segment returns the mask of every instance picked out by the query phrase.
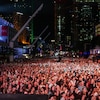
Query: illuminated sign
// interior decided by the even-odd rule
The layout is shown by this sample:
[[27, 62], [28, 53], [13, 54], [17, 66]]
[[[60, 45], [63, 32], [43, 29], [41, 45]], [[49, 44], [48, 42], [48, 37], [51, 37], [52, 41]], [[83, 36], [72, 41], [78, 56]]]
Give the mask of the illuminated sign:
[[10, 23], [4, 19], [2, 18], [0, 18], [0, 25], [7, 26], [14, 28], [14, 25], [11, 23]]
[[9, 41], [8, 40], [8, 26], [4, 26], [0, 25], [0, 41], [5, 42]]

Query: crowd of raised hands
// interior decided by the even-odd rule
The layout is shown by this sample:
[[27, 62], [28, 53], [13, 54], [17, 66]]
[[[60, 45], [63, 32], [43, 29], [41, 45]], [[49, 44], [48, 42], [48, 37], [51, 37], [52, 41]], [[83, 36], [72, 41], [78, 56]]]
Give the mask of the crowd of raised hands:
[[43, 94], [48, 95], [48, 99], [51, 100], [100, 100], [100, 65], [98, 62], [94, 62], [91, 60], [86, 59], [82, 58], [74, 58], [73, 60], [70, 58], [62, 59], [62, 61], [57, 63], [55, 59], [49, 59], [45, 58], [43, 59], [37, 59], [29, 61], [16, 63], [5, 63], [0, 66], [0, 93], [3, 94]]

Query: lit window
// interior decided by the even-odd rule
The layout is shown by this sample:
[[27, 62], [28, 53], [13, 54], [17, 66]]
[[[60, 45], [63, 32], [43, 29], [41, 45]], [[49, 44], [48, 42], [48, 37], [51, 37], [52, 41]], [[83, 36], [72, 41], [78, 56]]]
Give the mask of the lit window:
[[18, 0], [15, 0], [15, 2], [18, 2]]
[[58, 32], [58, 34], [61, 34], [61, 32]]
[[16, 2], [14, 5], [15, 9], [16, 7]]

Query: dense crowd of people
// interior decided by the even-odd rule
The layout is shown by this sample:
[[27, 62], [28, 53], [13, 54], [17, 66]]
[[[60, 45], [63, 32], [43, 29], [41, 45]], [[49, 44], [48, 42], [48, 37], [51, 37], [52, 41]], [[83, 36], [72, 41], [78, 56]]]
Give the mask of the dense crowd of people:
[[65, 58], [67, 59], [63, 59], [59, 62], [56, 61], [56, 59], [34, 59], [29, 61], [17, 63], [5, 63], [0, 66], [0, 93], [3, 94], [44, 94], [48, 95], [48, 99], [51, 100], [100, 100], [100, 63], [96, 62], [93, 62], [92, 60], [81, 58], [76, 58], [70, 59], [72, 58]]

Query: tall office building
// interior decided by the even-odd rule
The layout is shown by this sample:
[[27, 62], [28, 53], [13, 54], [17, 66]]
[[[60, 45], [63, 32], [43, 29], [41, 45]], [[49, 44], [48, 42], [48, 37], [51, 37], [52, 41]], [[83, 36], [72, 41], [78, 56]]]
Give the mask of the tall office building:
[[3, 46], [8, 46], [8, 45], [10, 41], [12, 37], [13, 39], [13, 37], [16, 33], [16, 29], [15, 31], [14, 26], [12, 23], [10, 23], [4, 19], [2, 18], [0, 18], [0, 45]]
[[[7, 0], [9, 1], [5, 4], [4, 2], [2, 5], [0, 5], [3, 9], [1, 11], [0, 9], [0, 17], [1, 17], [10, 22], [14, 24], [14, 27], [18, 32], [21, 28], [25, 23], [28, 19], [30, 15], [33, 15], [31, 14], [35, 11], [31, 9], [33, 9], [33, 2], [32, 0], [28, 1], [29, 0]], [[23, 44], [30, 44], [30, 39], [32, 42], [34, 34], [33, 31], [34, 33], [33, 29], [33, 25], [32, 21], [29, 25], [31, 29], [29, 31], [29, 28], [27, 27], [18, 38], [18, 42], [22, 43]], [[8, 8], [6, 9], [3, 8]]]
[[[18, 11], [17, 12], [13, 14], [13, 18], [15, 19], [13, 21], [14, 21], [14, 25], [17, 31], [19, 31], [23, 25], [25, 24], [26, 21], [28, 20], [30, 14], [31, 15], [32, 13], [31, 11], [32, 11], [33, 1], [32, 0], [30, 2], [25, 0], [10, 0], [11, 2], [13, 2], [13, 7], [14, 7], [15, 11]], [[26, 27], [26, 29], [24, 29], [24, 31], [20, 35], [18, 38], [18, 42], [22, 44], [30, 44], [30, 40], [32, 40], [33, 39], [33, 26], [32, 25], [34, 24], [32, 23], [32, 25], [31, 25], [31, 23], [28, 25], [28, 27]], [[32, 26], [31, 28], [32, 28], [30, 32], [30, 28], [29, 27]], [[30, 36], [32, 37], [30, 38]], [[31, 35], [30, 35], [31, 34]]]
[[55, 37], [57, 42], [62, 42], [69, 47], [76, 49], [82, 50], [86, 51], [90, 49], [91, 40], [92, 40], [95, 35], [95, 26], [99, 24], [100, 22], [100, 1], [98, 0], [68, 0], [69, 1], [65, 0], [56, 0], [54, 1], [54, 5], [55, 17], [54, 15], [55, 21]]
[[13, 22], [13, 12], [14, 12], [28, 13], [29, 14], [31, 10], [32, 6], [30, 5], [32, 5], [31, 0], [29, 3], [28, 0], [5, 0], [7, 1], [4, 0], [4, 3], [3, 0], [0, 4], [0, 17], [1, 17], [10, 22]]
[[73, 5], [73, 9], [71, 13], [72, 17], [71, 24], [71, 28], [72, 40], [72, 44], [73, 46], [85, 51], [89, 50], [90, 48], [91, 41], [95, 35], [95, 26], [100, 23], [100, 3], [99, 3], [100, 1], [98, 0], [74, 0]]
[[[18, 32], [22, 27], [28, 19], [28, 16], [24, 16], [23, 13], [17, 12], [13, 14], [13, 18], [14, 20], [13, 19], [14, 27], [17, 31]], [[30, 40], [29, 35], [30, 37], [30, 32], [27, 28], [27, 26], [18, 37], [18, 40], [19, 44], [30, 44]]]
[[58, 44], [60, 43], [63, 44], [70, 45], [71, 41], [71, 33], [70, 35], [71, 31], [70, 33], [71, 29], [70, 30], [71, 23], [70, 25], [71, 18], [70, 11], [72, 8], [72, 0], [69, 1], [65, 0], [55, 0], [54, 3], [54, 12], [55, 12], [54, 16], [55, 22], [54, 27], [55, 39]]
[[96, 24], [95, 31], [95, 36], [100, 36], [100, 24], [98, 24], [97, 26]]

